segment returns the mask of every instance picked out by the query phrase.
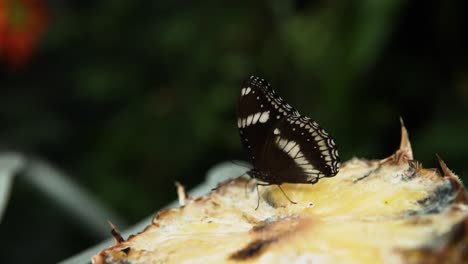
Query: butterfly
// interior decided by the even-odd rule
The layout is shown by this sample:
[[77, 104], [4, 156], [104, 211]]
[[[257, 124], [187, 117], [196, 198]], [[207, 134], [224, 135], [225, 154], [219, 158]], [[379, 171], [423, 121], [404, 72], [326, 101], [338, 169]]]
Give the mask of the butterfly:
[[291, 183], [314, 184], [324, 177], [332, 177], [338, 173], [340, 162], [337, 148], [331, 136], [314, 121], [307, 117], [302, 115], [282, 99], [272, 88], [270, 84], [263, 79], [251, 75], [242, 85], [238, 104], [237, 123], [242, 143], [254, 168], [247, 172], [248, 175], [265, 183], [259, 185], [278, 185], [285, 196], [290, 200], [281, 188], [281, 183]]

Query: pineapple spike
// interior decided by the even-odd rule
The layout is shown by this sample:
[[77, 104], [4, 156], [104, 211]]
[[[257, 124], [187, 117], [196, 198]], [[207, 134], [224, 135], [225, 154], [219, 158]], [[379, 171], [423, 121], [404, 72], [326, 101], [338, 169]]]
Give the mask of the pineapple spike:
[[409, 160], [413, 160], [413, 153], [411, 145], [409, 138], [408, 132], [404, 124], [403, 118], [401, 117], [400, 116], [401, 132], [401, 139], [400, 146], [399, 150], [404, 152], [406, 156]]
[[458, 195], [457, 196], [456, 200], [459, 201], [464, 201], [468, 200], [468, 193], [464, 190], [464, 186], [460, 178], [454, 173], [450, 170], [446, 164], [438, 154], [436, 154], [437, 159], [438, 157], [439, 164], [442, 170], [443, 177], [447, 179], [451, 182], [455, 189]]
[[399, 148], [395, 153], [388, 157], [382, 160], [381, 163], [386, 163], [388, 162], [393, 163], [399, 165], [405, 163], [410, 160], [413, 160], [413, 153], [411, 145], [409, 138], [408, 132], [404, 124], [403, 119], [404, 118], [400, 117], [401, 131], [401, 137], [400, 146]]
[[188, 196], [184, 186], [179, 182], [177, 180], [175, 183], [177, 190], [178, 199], [179, 203], [180, 206], [184, 206], [186, 203], [189, 198], [190, 200], [190, 197]]
[[115, 242], [115, 244], [118, 244], [126, 241], [125, 240], [121, 235], [120, 232], [119, 232], [114, 224], [109, 220], [107, 221], [111, 228], [111, 233], [114, 238]]

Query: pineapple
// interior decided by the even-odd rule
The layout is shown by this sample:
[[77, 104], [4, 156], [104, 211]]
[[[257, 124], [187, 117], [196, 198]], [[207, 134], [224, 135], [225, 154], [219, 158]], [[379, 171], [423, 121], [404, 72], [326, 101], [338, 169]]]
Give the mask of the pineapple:
[[[182, 186], [178, 185], [180, 208], [162, 210], [156, 214], [151, 224], [140, 233], [124, 240], [114, 227], [112, 231], [116, 241], [115, 245], [101, 251], [92, 258], [94, 264], [109, 263], [468, 263], [468, 195], [460, 180], [439, 157], [441, 170], [424, 168], [414, 159], [407, 132], [402, 122], [402, 137], [399, 150], [388, 158], [381, 160], [352, 159], [343, 163], [337, 176], [332, 178], [325, 178], [315, 184], [283, 184], [282, 188], [296, 204], [290, 203], [277, 186], [260, 187], [257, 194], [255, 180], [241, 177], [220, 183], [216, 189], [205, 196], [195, 198], [187, 197]], [[260, 205], [256, 210], [259, 194], [261, 198]]]

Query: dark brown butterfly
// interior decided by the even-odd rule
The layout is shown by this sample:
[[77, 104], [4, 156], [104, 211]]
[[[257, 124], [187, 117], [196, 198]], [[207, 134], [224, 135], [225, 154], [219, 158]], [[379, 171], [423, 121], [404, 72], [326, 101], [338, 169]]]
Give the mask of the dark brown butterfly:
[[261, 185], [268, 185], [275, 184], [279, 186], [283, 183], [315, 183], [321, 178], [334, 176], [338, 173], [339, 165], [339, 158], [337, 148], [331, 136], [326, 132], [314, 121], [307, 117], [302, 115], [279, 97], [266, 81], [257, 77], [252, 76], [242, 84], [238, 108], [238, 126], [242, 143], [247, 152], [254, 168], [246, 173], [250, 176], [266, 183]]

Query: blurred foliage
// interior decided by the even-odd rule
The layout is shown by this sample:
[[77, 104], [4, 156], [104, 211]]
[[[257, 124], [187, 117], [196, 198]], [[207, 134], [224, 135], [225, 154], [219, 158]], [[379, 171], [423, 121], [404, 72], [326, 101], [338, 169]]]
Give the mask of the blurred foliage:
[[[467, 181], [468, 169], [464, 163], [468, 153], [468, 83], [466, 2], [460, 1], [355, 0], [351, 1], [204, 1], [200, 2], [123, 0], [103, 1], [51, 1], [46, 1], [50, 21], [37, 52], [26, 67], [13, 70], [4, 63], [0, 68], [0, 148], [21, 150], [45, 157], [65, 170], [131, 222], [138, 220], [177, 197], [173, 185], [175, 179], [190, 187], [202, 182], [206, 169], [220, 161], [245, 157], [238, 138], [235, 110], [241, 81], [253, 73], [270, 81], [277, 92], [302, 113], [314, 119], [334, 135], [344, 161], [352, 157], [382, 158], [391, 154], [399, 145], [399, 116], [403, 117], [409, 130], [415, 155], [427, 167], [437, 167], [435, 153], [440, 154], [451, 168]], [[16, 248], [28, 239], [33, 241], [36, 226], [43, 226], [39, 234], [48, 241], [31, 255], [54, 262], [77, 252], [93, 241], [92, 236], [81, 233], [62, 216], [26, 188], [20, 188], [14, 195], [0, 229], [3, 235], [2, 249]], [[35, 227], [27, 228], [33, 221]]]

